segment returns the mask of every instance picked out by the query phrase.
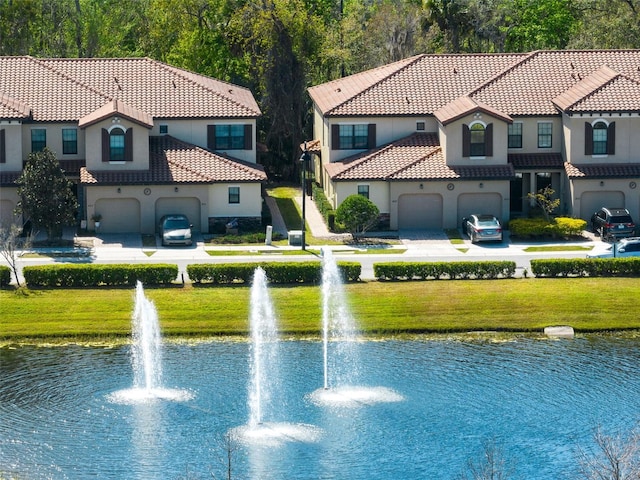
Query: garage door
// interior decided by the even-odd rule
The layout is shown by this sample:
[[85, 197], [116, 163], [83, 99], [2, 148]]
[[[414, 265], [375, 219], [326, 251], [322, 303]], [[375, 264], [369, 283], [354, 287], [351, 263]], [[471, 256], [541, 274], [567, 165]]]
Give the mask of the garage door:
[[495, 216], [499, 219], [502, 219], [502, 196], [497, 193], [475, 193], [471, 194], [461, 194], [458, 198], [458, 218], [459, 220], [472, 214], [491, 214]]
[[400, 196], [398, 200], [398, 229], [443, 229], [443, 201], [441, 196], [436, 194], [406, 194]]
[[580, 218], [589, 221], [593, 213], [603, 207], [625, 207], [625, 198], [623, 193], [618, 191], [600, 191], [596, 192], [584, 192], [581, 197], [580, 208]]
[[200, 219], [200, 200], [195, 197], [187, 197], [173, 198], [159, 198], [156, 203], [156, 224], [163, 215], [172, 214], [185, 214], [193, 225], [194, 229], [199, 231], [201, 230]]
[[96, 201], [95, 208], [95, 212], [102, 214], [100, 228], [101, 233], [116, 233], [141, 232], [141, 226], [140, 205], [138, 200], [133, 198], [123, 198], [121, 199], [101, 199]]

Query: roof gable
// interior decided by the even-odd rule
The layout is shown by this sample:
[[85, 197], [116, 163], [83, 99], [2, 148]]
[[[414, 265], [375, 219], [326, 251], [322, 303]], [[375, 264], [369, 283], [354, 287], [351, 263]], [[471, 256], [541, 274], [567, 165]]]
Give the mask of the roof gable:
[[144, 112], [131, 107], [116, 99], [114, 99], [90, 114], [80, 119], [78, 125], [81, 128], [85, 128], [91, 125], [99, 122], [107, 118], [117, 115], [121, 116], [150, 129], [153, 127], [153, 118]]
[[511, 117], [481, 102], [476, 101], [467, 96], [462, 96], [437, 110], [434, 114], [437, 119], [444, 125], [448, 124], [463, 117], [476, 112], [482, 112], [509, 123], [513, 123]]

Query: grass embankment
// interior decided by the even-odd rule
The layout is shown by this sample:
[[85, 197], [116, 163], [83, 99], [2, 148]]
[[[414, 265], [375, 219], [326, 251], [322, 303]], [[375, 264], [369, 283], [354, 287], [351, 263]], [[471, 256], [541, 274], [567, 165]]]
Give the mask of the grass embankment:
[[[481, 330], [495, 330], [525, 332], [539, 331], [545, 326], [562, 324], [571, 325], [578, 331], [604, 331], [630, 329], [640, 329], [640, 282], [633, 278], [523, 279], [480, 281], [441, 281], [388, 283], [370, 282], [345, 285], [346, 296], [353, 315], [362, 331], [368, 334], [390, 335], [403, 333], [458, 332]], [[24, 341], [107, 341], [126, 337], [130, 334], [134, 294], [133, 289], [103, 289], [81, 290], [54, 289], [29, 291], [25, 295], [9, 290], [0, 291], [0, 343], [16, 343]], [[246, 335], [248, 328], [250, 287], [185, 287], [146, 289], [146, 295], [156, 304], [164, 336]], [[269, 289], [282, 335], [318, 335], [321, 327], [321, 290], [314, 286], [273, 287]], [[616, 292], [617, 302], [603, 301], [602, 292]]]

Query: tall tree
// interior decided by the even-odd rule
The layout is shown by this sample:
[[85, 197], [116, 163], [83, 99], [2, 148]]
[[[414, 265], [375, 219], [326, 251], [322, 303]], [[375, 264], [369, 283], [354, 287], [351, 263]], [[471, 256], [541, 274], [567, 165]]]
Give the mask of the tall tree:
[[30, 153], [21, 175], [16, 181], [20, 198], [16, 208], [16, 213], [23, 215], [25, 221], [30, 220], [34, 228], [46, 230], [49, 240], [61, 237], [63, 227], [74, 223], [74, 216], [79, 205], [72, 191], [72, 183], [66, 178], [54, 153], [46, 147], [43, 151]]

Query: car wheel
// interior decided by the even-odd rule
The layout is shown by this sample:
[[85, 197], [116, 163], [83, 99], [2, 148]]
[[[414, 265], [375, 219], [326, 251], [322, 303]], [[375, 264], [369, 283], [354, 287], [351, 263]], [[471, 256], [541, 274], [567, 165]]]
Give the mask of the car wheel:
[[478, 243], [477, 242], [477, 238], [476, 234], [472, 232], [470, 235], [470, 237], [472, 244]]

